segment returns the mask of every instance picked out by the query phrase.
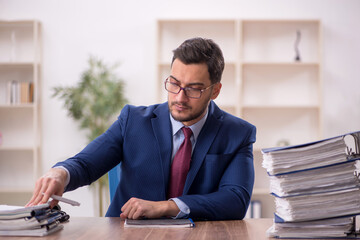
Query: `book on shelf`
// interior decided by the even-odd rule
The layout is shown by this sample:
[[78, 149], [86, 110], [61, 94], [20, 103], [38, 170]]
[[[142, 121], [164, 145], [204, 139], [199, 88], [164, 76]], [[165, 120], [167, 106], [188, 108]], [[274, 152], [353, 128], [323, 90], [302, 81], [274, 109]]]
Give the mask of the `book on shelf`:
[[63, 225], [60, 223], [67, 221], [69, 219], [69, 215], [62, 211], [58, 205], [52, 209], [51, 209], [48, 203], [40, 205], [31, 207], [22, 207], [16, 206], [0, 205], [0, 236], [44, 236], [63, 229]]
[[18, 104], [23, 103], [21, 104], [32, 103], [34, 100], [34, 84], [31, 82], [21, 82], [14, 80], [10, 81], [8, 81], [7, 88], [7, 101], [5, 101], [9, 104]]
[[191, 218], [183, 219], [162, 218], [160, 218], [162, 219], [138, 219], [140, 220], [127, 219], [125, 220], [124, 227], [133, 227], [142, 228], [146, 227], [157, 228], [191, 228], [196, 226]]
[[28, 102], [33, 103], [34, 101], [34, 84], [35, 83], [31, 82], [29, 84], [29, 93]]
[[354, 233], [359, 230], [355, 226], [355, 216], [360, 215], [360, 185], [359, 176], [360, 144], [360, 131], [345, 134], [331, 138], [299, 145], [274, 148], [263, 149], [263, 167], [267, 170], [270, 180], [270, 192], [275, 198], [275, 217], [273, 226], [268, 231], [268, 235], [272, 237], [289, 238], [349, 237], [357, 237]]

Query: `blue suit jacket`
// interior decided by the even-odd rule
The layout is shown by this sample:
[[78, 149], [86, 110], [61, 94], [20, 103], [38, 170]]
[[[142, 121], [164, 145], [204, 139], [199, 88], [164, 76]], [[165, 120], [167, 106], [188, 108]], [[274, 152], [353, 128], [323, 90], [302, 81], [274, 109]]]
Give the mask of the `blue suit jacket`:
[[[172, 131], [167, 103], [144, 107], [136, 107], [128, 105], [124, 107], [119, 117], [107, 131], [92, 142], [77, 155], [56, 165], [66, 167], [70, 173], [71, 179], [65, 191], [72, 190], [84, 185], [90, 184], [121, 162], [120, 182], [106, 215], [116, 217], [120, 215], [122, 206], [132, 197], [155, 201], [166, 200], [171, 162], [172, 146]], [[191, 164], [184, 188], [184, 194], [179, 198], [190, 207], [190, 217], [197, 219], [219, 220], [224, 219], [243, 219], [251, 197], [254, 180], [252, 145], [255, 141], [256, 128], [252, 125], [219, 109], [211, 100], [207, 119], [199, 135], [193, 152]]]

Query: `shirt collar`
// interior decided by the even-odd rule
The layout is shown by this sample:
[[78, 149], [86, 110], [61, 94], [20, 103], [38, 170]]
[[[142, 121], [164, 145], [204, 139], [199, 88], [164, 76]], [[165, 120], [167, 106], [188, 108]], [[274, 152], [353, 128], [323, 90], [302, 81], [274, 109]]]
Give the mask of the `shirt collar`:
[[[188, 127], [192, 130], [195, 142], [197, 139], [198, 135], [199, 135], [202, 128], [206, 121], [208, 114], [208, 110], [205, 115], [197, 122], [194, 124], [190, 126], [186, 126]], [[174, 119], [170, 112], [170, 118], [172, 126], [173, 133], [173, 137], [184, 125], [182, 123]]]

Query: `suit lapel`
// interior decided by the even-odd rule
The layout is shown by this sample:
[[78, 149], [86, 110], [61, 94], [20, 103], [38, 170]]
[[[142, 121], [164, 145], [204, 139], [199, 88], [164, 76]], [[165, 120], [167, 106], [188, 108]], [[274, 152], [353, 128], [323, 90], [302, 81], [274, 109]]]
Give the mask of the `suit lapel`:
[[154, 110], [155, 117], [151, 119], [154, 134], [157, 142], [159, 153], [161, 157], [161, 162], [163, 171], [162, 172], [163, 182], [164, 184], [162, 189], [164, 190], [163, 194], [165, 199], [166, 195], [166, 192], [169, 179], [169, 171], [171, 162], [172, 146], [172, 131], [167, 102], [162, 104], [158, 108]]
[[208, 151], [218, 132], [222, 122], [221, 118], [222, 116], [221, 110], [217, 107], [215, 103], [211, 101], [209, 109], [209, 115], [198, 137], [196, 145], [192, 156], [192, 160], [189, 172], [186, 181], [184, 188], [184, 194], [188, 194], [187, 193], [193, 181], [203, 162]]

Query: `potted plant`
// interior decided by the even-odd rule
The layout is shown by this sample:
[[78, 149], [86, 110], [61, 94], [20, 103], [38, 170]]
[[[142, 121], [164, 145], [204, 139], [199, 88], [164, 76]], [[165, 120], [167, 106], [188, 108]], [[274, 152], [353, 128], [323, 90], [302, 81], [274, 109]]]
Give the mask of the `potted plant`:
[[[81, 79], [76, 86], [70, 87], [55, 87], [53, 97], [57, 97], [64, 100], [64, 106], [68, 111], [68, 115], [80, 122], [80, 128], [88, 130], [87, 138], [89, 143], [90, 142], [103, 133], [112, 123], [114, 119], [127, 102], [126, 98], [124, 96], [124, 84], [122, 80], [118, 78], [114, 72], [114, 70], [118, 65], [107, 66], [103, 61], [92, 56], [88, 60], [89, 67], [82, 74]], [[103, 217], [103, 212], [102, 208], [103, 204], [103, 191], [105, 187], [108, 187], [108, 178], [106, 174], [97, 181], [98, 186], [99, 208], [99, 215]]]

